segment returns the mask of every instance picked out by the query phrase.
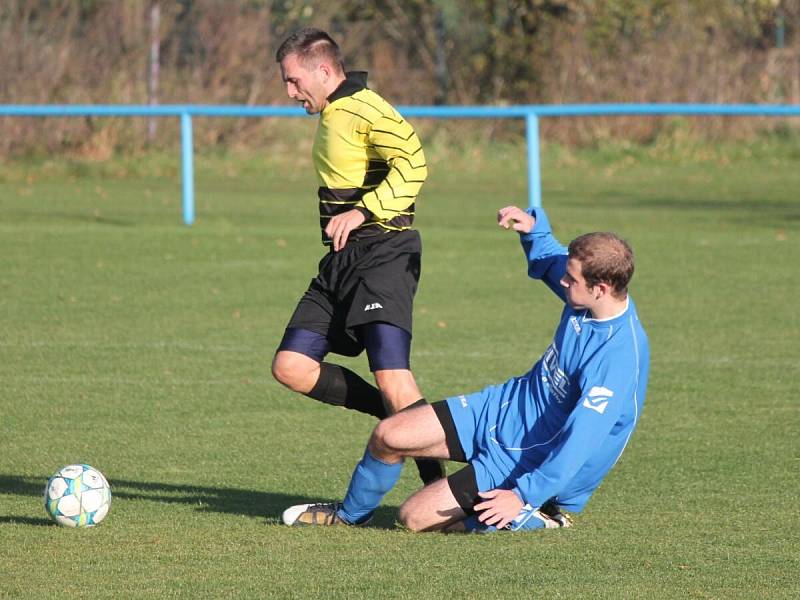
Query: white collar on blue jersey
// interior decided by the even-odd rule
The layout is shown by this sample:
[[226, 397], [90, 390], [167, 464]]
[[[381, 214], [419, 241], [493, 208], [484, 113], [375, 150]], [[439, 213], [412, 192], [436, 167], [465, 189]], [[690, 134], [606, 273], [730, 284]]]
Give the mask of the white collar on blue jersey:
[[[592, 317], [584, 316], [583, 321], [586, 322], [594, 322], [599, 323], [611, 321], [618, 318], [627, 312], [629, 305], [629, 296], [626, 296], [625, 306], [619, 313], [607, 318], [601, 319], [596, 319]], [[586, 314], [590, 314], [589, 308], [587, 309]]]

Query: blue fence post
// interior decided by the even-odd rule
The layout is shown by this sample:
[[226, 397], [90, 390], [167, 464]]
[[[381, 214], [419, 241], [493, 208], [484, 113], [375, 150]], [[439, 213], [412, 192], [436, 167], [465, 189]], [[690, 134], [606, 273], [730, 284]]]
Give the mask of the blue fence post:
[[194, 192], [193, 169], [193, 147], [192, 124], [191, 116], [189, 112], [185, 111], [181, 113], [181, 133], [182, 155], [182, 195], [183, 217], [184, 224], [189, 225], [193, 224], [194, 220]]
[[541, 186], [541, 177], [538, 118], [537, 114], [531, 111], [526, 114], [527, 161], [528, 163], [528, 185], [529, 207], [534, 208], [542, 206]]

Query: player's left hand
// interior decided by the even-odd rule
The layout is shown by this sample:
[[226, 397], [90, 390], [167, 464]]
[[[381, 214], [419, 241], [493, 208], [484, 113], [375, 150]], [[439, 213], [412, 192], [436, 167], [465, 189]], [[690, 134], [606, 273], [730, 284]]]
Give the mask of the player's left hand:
[[478, 520], [487, 525], [493, 525], [499, 529], [503, 528], [517, 516], [525, 504], [514, 491], [510, 490], [495, 489], [487, 492], [479, 492], [479, 495], [486, 500], [475, 505], [474, 508], [478, 513]]
[[356, 209], [339, 214], [331, 218], [325, 229], [325, 233], [331, 238], [334, 251], [338, 251], [345, 247], [350, 232], [359, 226], [365, 221], [365, 217], [363, 213]]

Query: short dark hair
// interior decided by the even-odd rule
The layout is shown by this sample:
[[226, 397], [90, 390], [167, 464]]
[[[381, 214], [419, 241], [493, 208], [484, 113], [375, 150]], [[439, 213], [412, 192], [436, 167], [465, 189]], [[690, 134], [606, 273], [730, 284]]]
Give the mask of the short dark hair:
[[316, 66], [323, 59], [328, 59], [340, 72], [344, 73], [344, 66], [340, 48], [327, 32], [316, 28], [307, 27], [296, 31], [283, 42], [276, 52], [276, 61], [281, 64], [288, 55], [296, 55], [304, 67]]
[[627, 293], [627, 287], [633, 275], [634, 269], [634, 257], [633, 252], [629, 244], [614, 233], [604, 232], [594, 232], [577, 237], [570, 243], [568, 251], [569, 257], [578, 260], [581, 264], [582, 274], [588, 286], [592, 287], [602, 282], [611, 285], [614, 297], [623, 298]]

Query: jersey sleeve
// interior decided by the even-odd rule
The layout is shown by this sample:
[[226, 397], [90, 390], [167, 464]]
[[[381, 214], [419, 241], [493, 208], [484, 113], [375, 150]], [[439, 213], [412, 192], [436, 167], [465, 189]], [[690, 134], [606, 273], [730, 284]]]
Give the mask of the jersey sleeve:
[[524, 501], [534, 507], [538, 507], [559, 493], [589, 459], [596, 453], [620, 418], [624, 403], [634, 397], [635, 387], [634, 369], [624, 360], [616, 360], [607, 355], [604, 361], [581, 378], [581, 394], [572, 412], [567, 419], [561, 432], [560, 441], [537, 469], [517, 478], [515, 491]]
[[559, 282], [566, 272], [567, 254], [567, 249], [553, 236], [548, 218], [543, 208], [532, 208], [526, 211], [535, 218], [534, 228], [528, 234], [520, 234], [520, 239], [528, 264], [528, 275], [532, 278], [542, 280], [562, 301], [566, 301], [565, 291]]
[[365, 194], [356, 206], [365, 208], [382, 221], [388, 221], [407, 210], [413, 205], [428, 174], [426, 159], [420, 141], [411, 125], [398, 114], [383, 115], [373, 123], [370, 128], [367, 140], [376, 153], [387, 163], [389, 170], [386, 176], [377, 187]]

